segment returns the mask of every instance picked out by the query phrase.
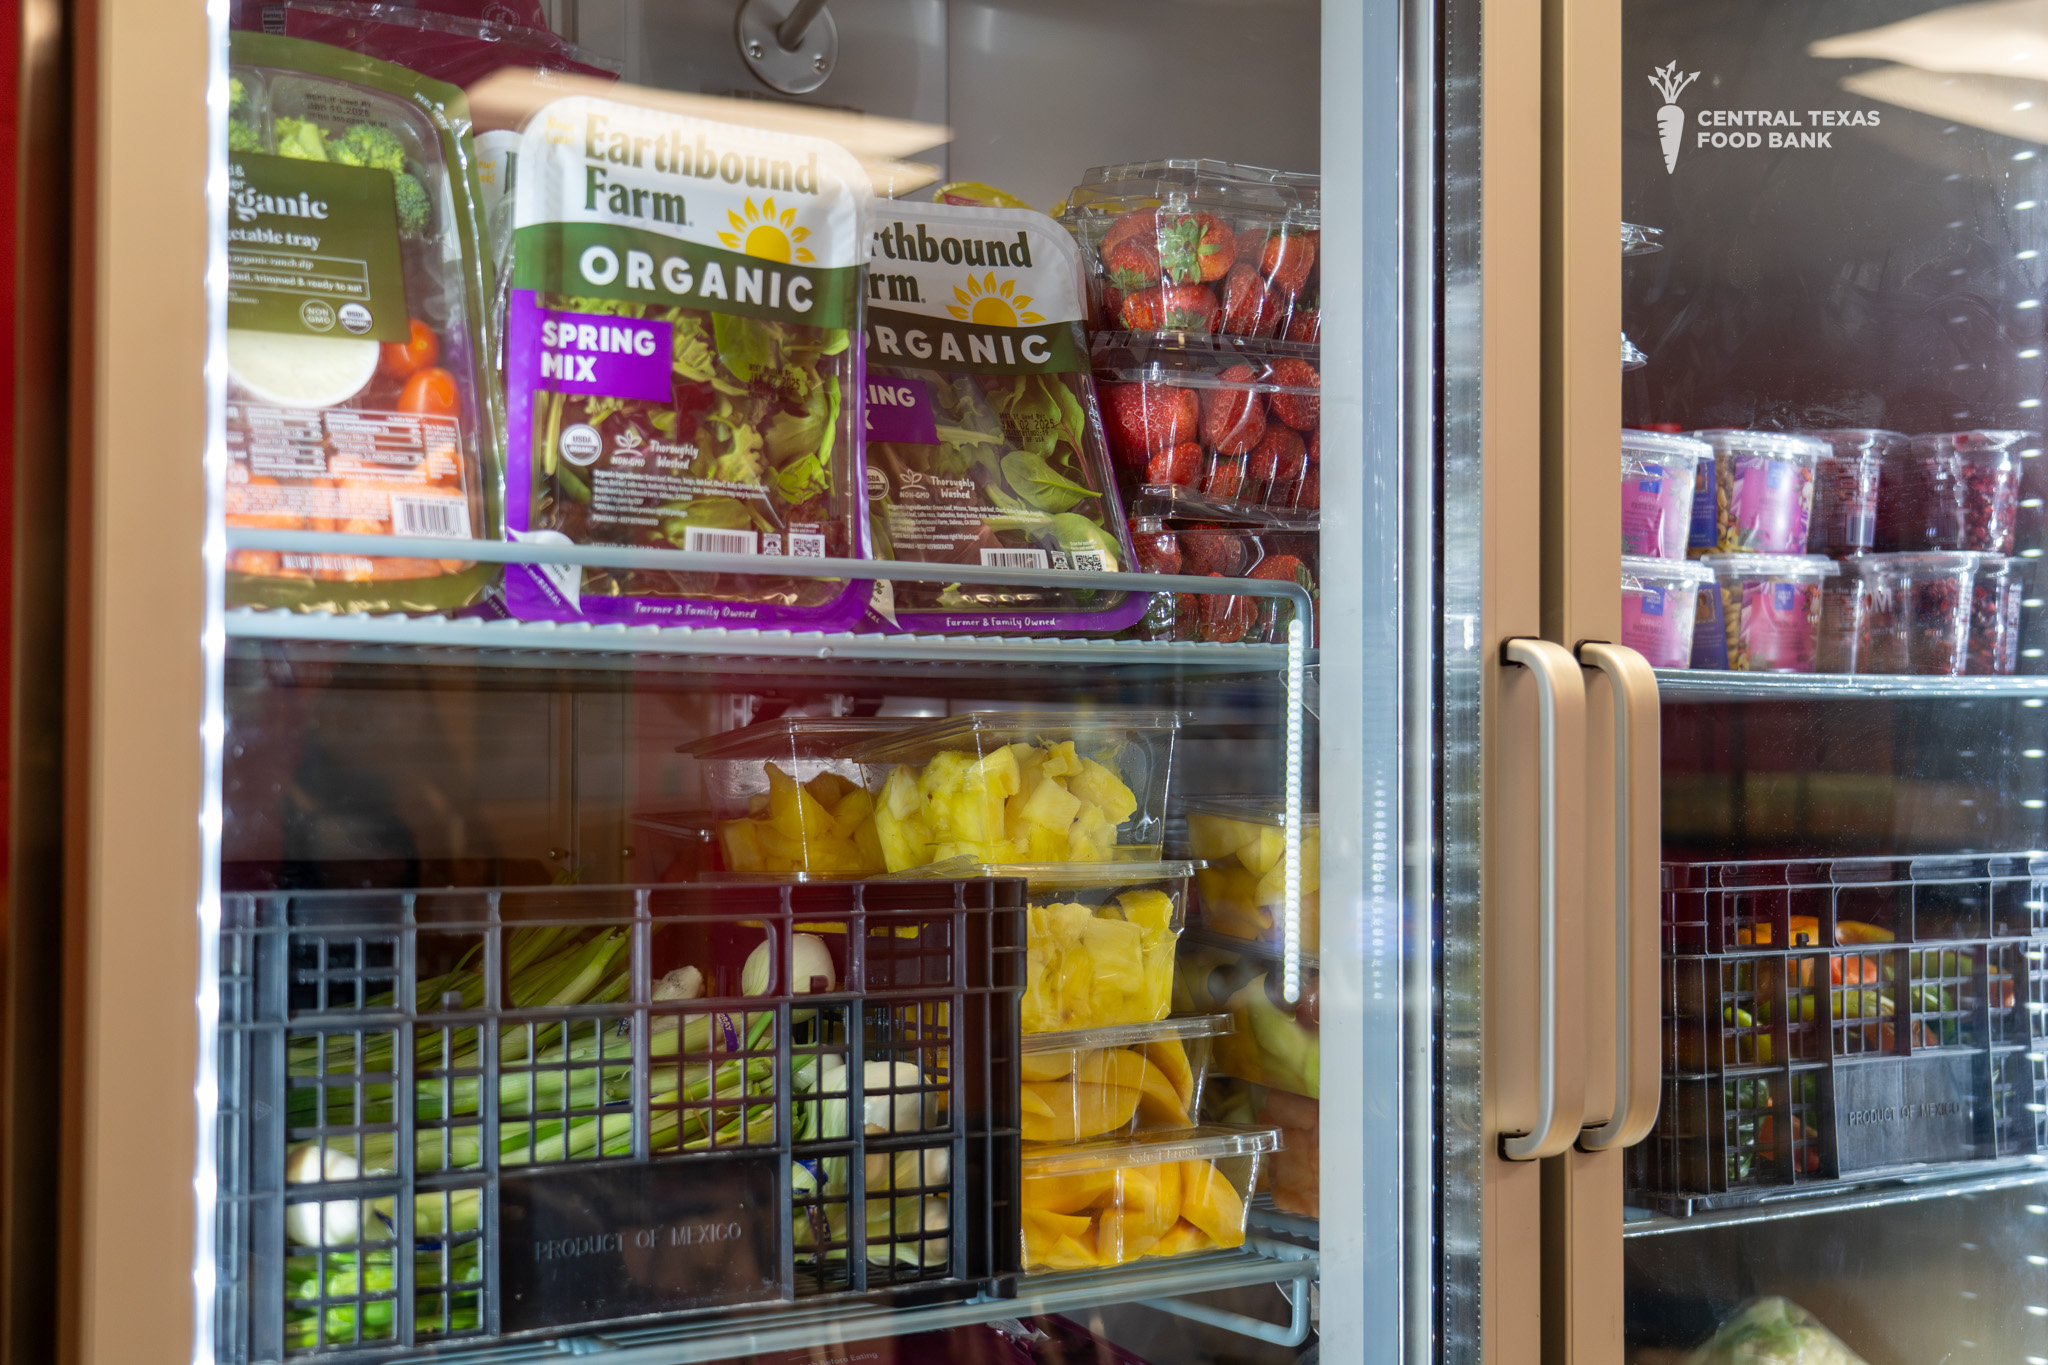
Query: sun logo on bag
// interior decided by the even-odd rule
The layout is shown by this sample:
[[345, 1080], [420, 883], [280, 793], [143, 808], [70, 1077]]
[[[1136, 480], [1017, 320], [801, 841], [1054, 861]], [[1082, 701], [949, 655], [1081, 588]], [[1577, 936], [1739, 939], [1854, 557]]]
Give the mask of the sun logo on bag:
[[778, 215], [774, 199], [770, 197], [763, 200], [758, 208], [750, 197], [743, 202], [744, 218], [738, 211], [728, 210], [728, 218], [732, 231], [718, 233], [719, 240], [727, 247], [753, 257], [787, 263], [811, 264], [816, 260], [813, 253], [801, 245], [810, 235], [809, 230], [795, 225], [796, 209], [785, 209]]
[[999, 284], [992, 271], [979, 279], [969, 274], [965, 287], [955, 287], [955, 302], [946, 306], [954, 318], [980, 325], [1013, 327], [1044, 322], [1043, 316], [1026, 310], [1033, 301], [1030, 295], [1015, 294], [1016, 282], [1008, 279]]

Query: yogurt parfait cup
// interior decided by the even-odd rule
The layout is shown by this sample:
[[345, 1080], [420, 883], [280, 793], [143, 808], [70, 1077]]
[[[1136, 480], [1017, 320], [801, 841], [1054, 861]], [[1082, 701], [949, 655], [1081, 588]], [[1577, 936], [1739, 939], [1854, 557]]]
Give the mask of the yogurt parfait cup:
[[1845, 569], [1823, 579], [1820, 622], [1816, 653], [1816, 671], [1824, 673], [1853, 674], [1859, 671], [1859, 651], [1866, 605], [1866, 585], [1861, 577]]
[[1684, 668], [1692, 666], [1695, 618], [1700, 589], [1714, 584], [1715, 573], [1703, 564], [1624, 555], [1621, 561], [1622, 643], [1642, 654], [1653, 667]]
[[1816, 468], [1812, 511], [1807, 550], [1836, 559], [1873, 549], [1882, 470], [1886, 461], [1905, 448], [1909, 438], [1894, 432], [1870, 429], [1831, 429], [1798, 433], [1825, 441], [1830, 449], [1821, 455]]
[[1701, 561], [1714, 571], [1717, 590], [1711, 600], [1726, 647], [1725, 667], [1733, 671], [1809, 673], [1815, 671], [1823, 580], [1835, 569], [1833, 562], [1804, 555], [1709, 555]]
[[1866, 555], [1851, 561], [1851, 567], [1866, 583], [1867, 602], [1858, 666], [1863, 673], [1962, 675], [1966, 669], [1974, 582], [1979, 556], [1973, 553], [1933, 551]]
[[1988, 553], [1979, 555], [1972, 583], [1969, 634], [1965, 670], [1972, 675], [2010, 675], [2017, 660], [2018, 615], [2020, 602], [2017, 568], [2024, 561]]
[[1800, 555], [1805, 554], [1812, 511], [1815, 473], [1821, 456], [1831, 450], [1825, 440], [1779, 433], [1725, 429], [1690, 433], [1713, 447], [1716, 533], [1714, 549], [1722, 554]]
[[1706, 443], [1682, 437], [1637, 431], [1624, 431], [1621, 440], [1621, 511], [1623, 555], [1670, 560], [1685, 559], [1691, 523], [1697, 469], [1702, 459], [1712, 456]]
[[1876, 545], [1893, 553], [1931, 550], [2012, 553], [2020, 495], [2021, 459], [2040, 450], [2040, 433], [2021, 431], [1967, 431], [1914, 437], [1888, 461], [1880, 489]]

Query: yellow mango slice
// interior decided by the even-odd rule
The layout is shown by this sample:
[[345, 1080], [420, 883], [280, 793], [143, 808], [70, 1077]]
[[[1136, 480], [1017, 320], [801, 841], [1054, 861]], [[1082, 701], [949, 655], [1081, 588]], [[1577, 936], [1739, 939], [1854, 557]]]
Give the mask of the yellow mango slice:
[[1096, 1254], [1083, 1239], [1062, 1236], [1057, 1243], [1043, 1253], [1034, 1263], [1054, 1270], [1077, 1270], [1098, 1268], [1101, 1264]]
[[821, 831], [831, 828], [831, 817], [827, 808], [810, 791], [798, 786], [795, 780], [773, 763], [764, 764], [769, 783], [769, 824], [778, 833], [788, 839], [801, 842], [808, 831]]
[[[1171, 1079], [1146, 1057], [1140, 1088], [1139, 1111], [1146, 1124], [1157, 1127], [1191, 1127], [1186, 1100]], [[1179, 1050], [1178, 1041], [1172, 1041], [1173, 1049]]]
[[1024, 1081], [1052, 1081], [1071, 1075], [1077, 1063], [1092, 1050], [1065, 1049], [1057, 1051], [1021, 1054], [1020, 1073]]
[[1107, 1266], [1127, 1264], [1151, 1253], [1159, 1239], [1159, 1233], [1113, 1209], [1104, 1213], [1098, 1226], [1096, 1244], [1100, 1264]]
[[874, 802], [870, 794], [862, 788], [852, 787], [830, 803], [832, 828], [840, 836], [851, 838], [859, 827], [873, 818]]
[[1050, 1098], [1051, 1093], [1044, 1085], [1027, 1082], [1020, 1086], [1020, 1104], [1023, 1120], [1028, 1123], [1035, 1119], [1048, 1122], [1054, 1119], [1057, 1112]]
[[1244, 841], [1237, 829], [1237, 822], [1221, 816], [1199, 812], [1192, 812], [1186, 817], [1190, 850], [1193, 857], [1205, 861], [1232, 857]]
[[804, 788], [822, 805], [829, 809], [834, 808], [849, 789], [853, 789], [855, 785], [839, 774], [824, 770], [804, 784]]
[[1185, 1254], [1212, 1249], [1214, 1245], [1202, 1231], [1189, 1222], [1182, 1220], [1169, 1229], [1153, 1246], [1151, 1254], [1162, 1257]]
[[1144, 1044], [1143, 1053], [1147, 1060], [1166, 1079], [1184, 1112], [1194, 1102], [1192, 1069], [1182, 1042], [1175, 1037]]
[[1148, 1065], [1142, 1055], [1132, 1050], [1118, 1048], [1100, 1050], [1078, 1063], [1073, 1074], [1077, 1080], [1110, 1085], [1137, 1090], [1142, 1086]]
[[1021, 1210], [1023, 1220], [1027, 1228], [1035, 1227], [1050, 1242], [1062, 1236], [1082, 1238], [1088, 1234], [1092, 1220], [1088, 1213], [1062, 1214], [1028, 1207]]
[[[1025, 1140], [1039, 1142], [1074, 1142], [1096, 1137], [1128, 1125], [1137, 1107], [1141, 1092], [1133, 1088], [1068, 1078], [1050, 1082], [1024, 1082], [1020, 1131]], [[1051, 1112], [1043, 1116], [1032, 1111], [1041, 1105]]]
[[1242, 1198], [1228, 1180], [1207, 1160], [1189, 1160], [1181, 1163], [1183, 1187], [1180, 1214], [1200, 1229], [1219, 1247], [1235, 1247], [1243, 1244], [1245, 1213]]
[[756, 825], [752, 820], [737, 819], [718, 822], [717, 829], [727, 870], [738, 872], [759, 872], [765, 870], [766, 854], [755, 835]]
[[1255, 834], [1235, 851], [1235, 855], [1244, 866], [1256, 875], [1262, 875], [1280, 862], [1284, 855], [1286, 843], [1284, 831], [1274, 826], [1261, 825], [1253, 827]]
[[1117, 1173], [1114, 1169], [1069, 1175], [1026, 1177], [1020, 1183], [1022, 1209], [1069, 1214], [1090, 1208], [1115, 1190]]
[[876, 874], [891, 870], [875, 823], [872, 818], [854, 830], [855, 847], [858, 851], [864, 873]]
[[1069, 786], [1075, 796], [1098, 807], [1111, 826], [1119, 826], [1132, 817], [1137, 807], [1135, 795], [1112, 769], [1093, 759], [1083, 758], [1080, 762], [1080, 770], [1070, 779]]

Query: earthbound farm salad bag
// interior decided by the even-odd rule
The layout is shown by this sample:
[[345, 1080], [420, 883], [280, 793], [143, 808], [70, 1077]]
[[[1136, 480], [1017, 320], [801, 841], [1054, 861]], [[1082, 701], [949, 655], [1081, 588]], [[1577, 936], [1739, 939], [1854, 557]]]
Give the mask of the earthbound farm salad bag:
[[[866, 315], [866, 423], [870, 528], [878, 558], [1024, 569], [1042, 574], [1076, 570], [1127, 571], [1133, 561], [1106, 448], [1081, 322], [1084, 307], [1077, 250], [1070, 234], [1051, 218], [1026, 209], [889, 201], [877, 204]], [[1122, 629], [1143, 616], [1144, 595], [1055, 588], [899, 582], [877, 585], [874, 613], [901, 630], [1042, 632]]]
[[391, 556], [235, 550], [227, 563], [229, 604], [337, 611], [443, 611], [474, 603], [495, 573], [492, 565], [406, 556], [407, 537], [497, 538], [500, 412], [488, 326], [491, 281], [476, 204], [478, 191], [463, 93], [388, 63], [318, 43], [237, 31], [231, 38], [226, 429], [229, 465], [225, 512], [228, 526], [390, 536]]
[[[518, 155], [512, 277], [507, 306], [508, 534], [513, 538], [649, 547], [747, 556], [850, 557], [864, 553], [857, 327], [871, 190], [859, 163], [834, 144], [580, 95], [545, 106], [525, 127]], [[837, 630], [858, 622], [869, 591], [864, 583], [791, 577], [510, 566], [506, 606], [522, 619]]]

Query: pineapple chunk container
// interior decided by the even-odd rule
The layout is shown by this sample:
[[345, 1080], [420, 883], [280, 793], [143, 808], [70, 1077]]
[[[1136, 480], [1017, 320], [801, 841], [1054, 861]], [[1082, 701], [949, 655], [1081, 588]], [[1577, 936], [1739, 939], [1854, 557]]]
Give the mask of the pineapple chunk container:
[[1180, 717], [1171, 711], [1021, 712], [965, 713], [853, 746], [843, 756], [860, 762], [875, 803], [875, 829], [888, 872], [899, 872], [959, 857], [994, 865], [1156, 860], [1161, 852], [1170, 764]]
[[850, 746], [902, 731], [906, 722], [892, 718], [783, 717], [701, 739], [677, 749], [704, 764], [704, 779], [726, 872], [745, 874], [803, 873], [826, 876], [869, 876], [887, 871], [876, 833], [871, 794], [864, 788], [861, 764], [839, 756]]
[[1024, 1040], [1021, 1061], [1021, 1135], [1028, 1142], [1066, 1142], [1192, 1128], [1201, 1101], [1212, 1041], [1231, 1027], [1227, 1016], [1214, 1015], [1030, 1036]]
[[989, 875], [1022, 876], [1028, 887], [1026, 990], [1020, 1006], [1023, 1031], [1028, 1035], [1164, 1020], [1170, 1009], [1176, 946], [1183, 928], [1187, 887], [1195, 865], [1185, 862], [1005, 866], [987, 869]]
[[1025, 1269], [1084, 1270], [1117, 1266], [1145, 1257], [1163, 1257], [1238, 1247], [1244, 1243], [1248, 1207], [1262, 1160], [1281, 1146], [1278, 1130], [1217, 1126], [1174, 1135], [1102, 1140], [1066, 1145], [1026, 1146], [1021, 1162], [1021, 1201]]
[[[1285, 858], [1287, 823], [1284, 805], [1277, 797], [1225, 796], [1190, 801], [1185, 806], [1189, 855], [1207, 863], [1195, 878], [1199, 922], [1210, 932], [1280, 948], [1285, 942]], [[1317, 814], [1304, 812], [1301, 831], [1299, 948], [1307, 954], [1319, 952], [1319, 820]]]

